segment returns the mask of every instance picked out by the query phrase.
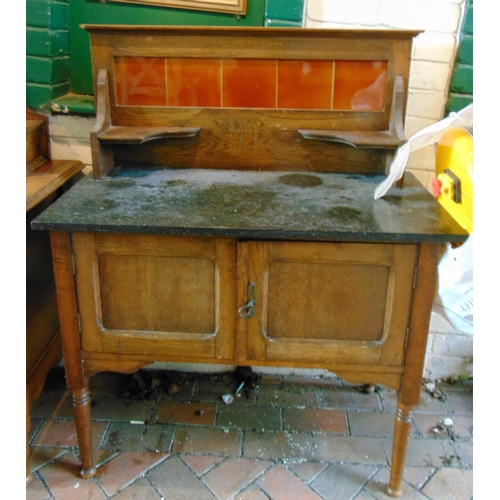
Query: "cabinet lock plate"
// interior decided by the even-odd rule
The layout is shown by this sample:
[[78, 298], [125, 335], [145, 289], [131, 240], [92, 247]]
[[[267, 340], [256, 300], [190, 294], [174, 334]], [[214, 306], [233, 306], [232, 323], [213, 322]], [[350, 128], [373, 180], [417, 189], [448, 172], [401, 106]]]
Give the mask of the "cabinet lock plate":
[[253, 318], [254, 314], [256, 302], [256, 288], [254, 282], [249, 282], [247, 286], [247, 303], [243, 306], [238, 309], [238, 314], [240, 318], [244, 319]]

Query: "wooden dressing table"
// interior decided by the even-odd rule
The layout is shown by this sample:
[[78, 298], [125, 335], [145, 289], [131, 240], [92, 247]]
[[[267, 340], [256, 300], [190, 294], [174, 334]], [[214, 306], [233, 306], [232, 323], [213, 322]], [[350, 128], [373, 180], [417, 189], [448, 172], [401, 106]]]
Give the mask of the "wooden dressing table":
[[398, 392], [389, 494], [399, 496], [412, 411], [418, 403], [441, 242], [464, 242], [467, 235], [410, 173], [380, 200], [373, 200], [374, 188], [384, 179], [397, 148], [402, 142], [412, 39], [418, 31], [340, 31], [295, 29], [85, 26], [90, 33], [98, 120], [91, 137], [94, 177], [83, 180], [33, 222], [34, 229], [50, 230], [68, 387], [72, 390], [83, 477], [93, 476], [88, 378], [99, 371], [133, 372], [153, 361], [213, 362], [232, 365], [325, 368], [354, 383], [384, 385]]

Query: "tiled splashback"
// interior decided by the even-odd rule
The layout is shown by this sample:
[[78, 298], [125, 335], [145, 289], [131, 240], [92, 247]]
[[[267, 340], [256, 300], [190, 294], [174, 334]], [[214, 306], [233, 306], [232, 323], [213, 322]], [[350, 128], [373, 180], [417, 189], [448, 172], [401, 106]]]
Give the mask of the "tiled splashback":
[[379, 111], [385, 107], [387, 61], [355, 61], [246, 59], [135, 57], [118, 56], [114, 60], [114, 65], [117, 105], [136, 106], [158, 106], [286, 109]]

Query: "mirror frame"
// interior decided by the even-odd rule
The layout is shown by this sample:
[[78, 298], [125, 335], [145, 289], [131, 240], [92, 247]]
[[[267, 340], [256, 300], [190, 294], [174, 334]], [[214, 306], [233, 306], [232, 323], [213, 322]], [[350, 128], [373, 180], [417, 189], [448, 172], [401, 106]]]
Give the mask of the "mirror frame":
[[170, 7], [183, 9], [196, 10], [242, 15], [246, 15], [247, 0], [104, 0], [109, 2], [126, 3], [160, 6]]

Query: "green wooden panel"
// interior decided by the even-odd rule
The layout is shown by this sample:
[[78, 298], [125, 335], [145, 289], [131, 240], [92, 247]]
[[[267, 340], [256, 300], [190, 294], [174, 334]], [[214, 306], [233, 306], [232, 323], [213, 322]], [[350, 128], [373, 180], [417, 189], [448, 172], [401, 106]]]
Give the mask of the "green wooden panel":
[[26, 81], [31, 83], [52, 84], [58, 84], [69, 80], [68, 67], [68, 57], [56, 58], [50, 58], [34, 56], [26, 56]]
[[466, 11], [462, 31], [467, 34], [473, 34], [473, 3], [471, 0]]
[[69, 17], [69, 5], [64, 3], [54, 2], [50, 2], [50, 22], [49, 27], [53, 29], [67, 29]]
[[44, 58], [28, 56], [26, 58], [26, 81], [33, 83], [52, 84], [52, 60], [48, 58]]
[[473, 36], [469, 35], [465, 35], [461, 40], [458, 55], [457, 62], [460, 63], [473, 65]]
[[51, 101], [51, 108], [53, 112], [64, 113], [68, 113], [82, 115], [95, 115], [95, 108], [94, 97], [78, 94], [66, 94]]
[[265, 17], [269, 20], [295, 21], [300, 23], [302, 21], [304, 6], [304, 0], [267, 0], [266, 5]]
[[448, 102], [446, 108], [446, 113], [453, 111], [458, 111], [462, 109], [473, 102], [473, 0], [468, 0], [465, 7], [466, 9], [461, 34], [462, 38], [460, 44], [454, 70], [450, 84], [449, 91]]
[[60, 2], [56, 2], [49, 0], [26, 0], [26, 26], [32, 26], [56, 29], [67, 29], [67, 27], [69, 16], [69, 8], [68, 3]]
[[34, 109], [40, 109], [45, 108], [43, 112], [50, 112], [48, 107], [51, 100], [66, 94], [68, 91], [68, 81], [60, 84], [46, 84], [26, 83], [26, 105]]
[[26, 27], [26, 55], [53, 57], [54, 56], [67, 55], [69, 50], [68, 45], [68, 31], [56, 31], [39, 28]]
[[473, 94], [473, 67], [468, 65], [457, 64], [451, 81], [450, 90], [452, 92], [467, 94]]
[[456, 112], [460, 111], [473, 102], [473, 95], [468, 95], [462, 94], [450, 93], [446, 109], [446, 115], [452, 112]]
[[70, 86], [71, 92], [81, 94], [93, 94], [89, 37], [86, 31], [80, 28], [81, 24], [180, 25], [225, 26], [264, 26], [265, 0], [248, 0], [247, 14], [242, 16], [150, 6], [87, 2], [86, 0], [71, 0], [70, 5], [70, 21], [69, 25], [70, 33]]
[[26, 25], [29, 26], [45, 27], [49, 27], [50, 23], [50, 9], [47, 0], [26, 0]]
[[40, 105], [49, 101], [53, 96], [53, 90], [51, 85], [43, 85], [31, 83], [26, 83], [26, 105], [34, 109], [38, 109]]
[[289, 27], [298, 28], [302, 27], [302, 26], [301, 22], [296, 21], [292, 21], [277, 19], [268, 19], [266, 18], [265, 22], [265, 26], [268, 27]]

